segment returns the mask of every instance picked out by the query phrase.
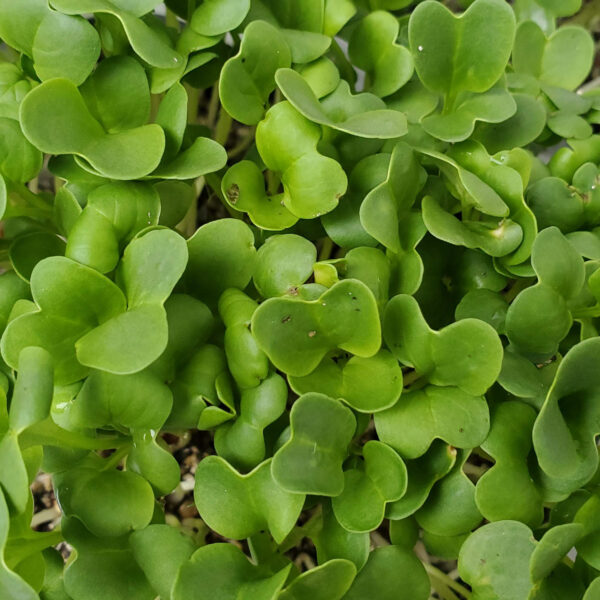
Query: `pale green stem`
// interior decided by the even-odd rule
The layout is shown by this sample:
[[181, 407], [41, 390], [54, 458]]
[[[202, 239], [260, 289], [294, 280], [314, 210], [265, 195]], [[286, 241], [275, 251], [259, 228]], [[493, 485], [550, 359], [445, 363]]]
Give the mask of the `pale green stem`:
[[425, 569], [430, 577], [442, 582], [446, 586], [455, 591], [466, 599], [471, 599], [472, 593], [463, 586], [439, 569], [430, 564], [424, 564]]

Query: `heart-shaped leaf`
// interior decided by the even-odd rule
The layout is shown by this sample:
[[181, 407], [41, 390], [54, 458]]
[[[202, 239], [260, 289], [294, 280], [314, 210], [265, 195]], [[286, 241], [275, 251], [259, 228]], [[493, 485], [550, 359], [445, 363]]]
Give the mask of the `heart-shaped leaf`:
[[528, 457], [532, 447], [531, 432], [536, 415], [534, 409], [522, 403], [510, 401], [495, 406], [492, 411], [492, 424], [488, 437], [481, 446], [497, 463], [484, 473], [477, 483], [475, 498], [479, 509], [488, 521], [517, 520], [533, 527], [540, 525], [543, 517], [542, 497], [531, 477], [528, 466]]
[[348, 600], [357, 600], [368, 597], [374, 600], [425, 600], [429, 597], [430, 587], [429, 579], [423, 566], [410, 549], [406, 549], [399, 546], [388, 546], [374, 549], [370, 554], [366, 565], [358, 574], [352, 586], [345, 597]]
[[453, 387], [439, 388], [434, 386], [427, 387], [404, 394], [395, 406], [387, 410], [375, 414], [375, 425], [379, 438], [390, 445], [407, 458], [416, 458], [426, 453], [434, 439], [441, 439], [454, 447], [463, 448], [470, 448], [480, 445], [485, 439], [489, 430], [489, 413], [487, 403], [483, 397], [472, 395]]
[[[324, 156], [317, 151], [317, 144], [321, 136], [321, 131], [319, 127], [305, 118], [288, 102], [280, 102], [271, 108], [262, 122], [257, 126], [256, 137], [257, 148], [266, 166], [271, 170], [280, 174], [284, 192], [280, 201], [295, 216], [301, 218], [314, 218], [330, 211], [337, 205], [340, 197], [346, 192], [347, 178], [339, 163], [332, 158]], [[290, 145], [289, 132], [294, 131], [294, 143]], [[297, 76], [305, 83], [300, 75]]]
[[241, 475], [223, 459], [219, 457], [208, 457], [201, 461], [196, 472], [194, 499], [201, 517], [213, 529], [228, 538], [239, 539], [246, 538], [265, 529], [269, 530], [277, 542], [281, 543], [294, 526], [304, 503], [304, 495], [290, 492], [282, 488], [271, 474], [271, 460], [265, 461], [247, 475]]
[[502, 359], [502, 346], [496, 333], [490, 325], [476, 319], [465, 319], [452, 324], [437, 332], [430, 329], [422, 315], [417, 301], [412, 297], [405, 295], [397, 295], [389, 302], [384, 313], [383, 333], [386, 343], [394, 355], [404, 364], [414, 367], [418, 373], [426, 376], [432, 384], [446, 386], [456, 386], [469, 394], [476, 395], [484, 393], [496, 379], [500, 371]]
[[181, 566], [172, 594], [173, 600], [184, 600], [191, 597], [204, 598], [214, 598], [214, 600], [235, 600], [239, 598], [252, 598], [256, 600], [275, 600], [283, 587], [291, 566], [286, 567], [274, 574], [269, 573], [250, 562], [240, 549], [230, 544], [220, 543], [206, 546], [199, 549], [193, 554], [190, 560]]
[[342, 399], [352, 408], [358, 412], [373, 413], [388, 409], [396, 403], [402, 391], [402, 372], [396, 359], [385, 349], [371, 357], [365, 358], [354, 356], [347, 360], [334, 355], [325, 358], [313, 372], [303, 377], [288, 377], [290, 385], [296, 393], [319, 392], [329, 396]]
[[[115, 179], [136, 179], [148, 174], [157, 167], [164, 149], [164, 133], [160, 127], [153, 124], [110, 134], [105, 132], [91, 114], [77, 88], [68, 80], [59, 78], [47, 81], [30, 92], [21, 104], [20, 120], [23, 131], [30, 142], [43, 152], [54, 154], [75, 154], [84, 158], [103, 175]], [[50, 109], [54, 117], [50, 122], [45, 115]]]
[[344, 489], [340, 495], [332, 499], [332, 507], [336, 518], [341, 525], [350, 531], [361, 532], [367, 532], [378, 528], [384, 518], [386, 503], [397, 500], [406, 492], [407, 478], [406, 468], [402, 460], [395, 451], [385, 444], [378, 441], [371, 440], [363, 446], [363, 463], [356, 468], [352, 468], [344, 472]]
[[360, 137], [385, 139], [399, 137], [406, 134], [407, 129], [406, 120], [403, 114], [386, 109], [384, 102], [372, 94], [366, 93], [352, 95], [347, 82], [341, 81], [335, 91], [319, 101], [307, 81], [299, 74], [291, 69], [279, 69], [275, 75], [277, 84], [287, 99], [304, 117], [318, 124]]
[[342, 463], [346, 455], [348, 445], [353, 437], [356, 425], [352, 412], [338, 401], [317, 393], [310, 393], [302, 396], [295, 402], [290, 413], [291, 438], [275, 453], [272, 464], [273, 479], [284, 489], [297, 494], [317, 494], [325, 496], [337, 496], [342, 492], [344, 485], [344, 475], [342, 469]]
[[486, 598], [494, 596], [508, 600], [520, 600], [527, 597], [532, 585], [529, 575], [529, 561], [535, 547], [535, 541], [532, 537], [531, 530], [525, 525], [516, 521], [501, 521], [485, 525], [472, 534], [462, 546], [459, 557], [459, 572], [462, 578], [473, 587], [474, 597]]
[[219, 96], [224, 107], [230, 115], [240, 122], [251, 125], [258, 123], [264, 115], [269, 95], [275, 87], [274, 75], [277, 69], [291, 66], [291, 55], [285, 40], [278, 29], [263, 21], [253, 21], [246, 27], [238, 55], [228, 60], [223, 67], [219, 82]]
[[361, 281], [348, 279], [337, 283], [315, 300], [301, 300], [288, 297], [271, 298], [259, 306], [252, 318], [252, 331], [258, 343], [276, 366], [288, 374], [295, 376], [306, 376], [314, 370], [329, 351], [339, 348], [364, 358], [372, 357], [380, 347], [380, 331], [378, 311], [372, 293]]
[[399, 31], [399, 25], [397, 19], [389, 13], [382, 11], [375, 11], [366, 16], [353, 31], [349, 44], [349, 55], [353, 63], [368, 73], [371, 81], [370, 91], [379, 97], [386, 97], [395, 92], [405, 84], [412, 76], [414, 67], [412, 57], [407, 48], [396, 43]]
[[598, 416], [594, 408], [596, 395], [599, 388], [596, 379], [596, 370], [590, 367], [596, 362], [600, 348], [597, 337], [579, 343], [568, 353], [560, 364], [554, 381], [533, 428], [533, 441], [536, 454], [541, 467], [549, 476], [572, 482], [581, 482], [588, 481], [596, 470], [599, 461], [594, 439], [598, 428]]

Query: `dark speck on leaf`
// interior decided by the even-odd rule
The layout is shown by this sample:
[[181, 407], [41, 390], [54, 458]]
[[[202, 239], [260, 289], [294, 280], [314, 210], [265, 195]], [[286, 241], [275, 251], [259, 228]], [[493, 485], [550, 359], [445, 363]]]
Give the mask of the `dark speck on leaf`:
[[460, 427], [459, 430], [460, 433], [463, 433], [464, 432], [464, 428]]
[[282, 318], [281, 323], [285, 324], [291, 321], [291, 315], [289, 315]]
[[298, 287], [296, 286], [291, 286], [287, 291], [288, 294], [293, 296], [297, 296], [298, 294]]
[[356, 312], [360, 312], [360, 308], [355, 308], [354, 311]]
[[231, 203], [234, 204], [236, 203], [239, 197], [239, 191], [240, 193], [239, 187], [238, 185], [234, 183], [229, 187], [227, 191], [227, 195]]

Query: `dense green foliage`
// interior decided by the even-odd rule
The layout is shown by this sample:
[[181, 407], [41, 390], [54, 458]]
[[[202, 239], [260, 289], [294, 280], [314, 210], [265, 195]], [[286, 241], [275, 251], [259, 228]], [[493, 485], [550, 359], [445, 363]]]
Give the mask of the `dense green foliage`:
[[[157, 15], [158, 0], [0, 0], [0, 216], [3, 222], [0, 243], [0, 599], [5, 600], [422, 600], [599, 600], [600, 594], [600, 169], [600, 80], [589, 81], [595, 55], [594, 39], [585, 26], [590, 7], [577, 0], [169, 0], [165, 19]], [[201, 445], [194, 479], [195, 529], [165, 511], [165, 497], [182, 487], [177, 452], [190, 441]], [[63, 516], [49, 532], [31, 529], [34, 500], [29, 486], [40, 470], [50, 474]], [[66, 563], [55, 547], [64, 541], [72, 551]]]

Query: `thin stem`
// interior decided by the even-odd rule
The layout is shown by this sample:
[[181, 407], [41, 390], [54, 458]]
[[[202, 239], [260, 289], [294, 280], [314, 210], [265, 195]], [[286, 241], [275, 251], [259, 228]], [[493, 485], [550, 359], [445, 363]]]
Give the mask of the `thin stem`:
[[430, 580], [431, 586], [437, 594], [442, 600], [459, 600], [458, 596], [456, 596], [452, 590], [442, 582], [437, 580], [431, 577]]
[[217, 115], [219, 107], [219, 99], [218, 82], [213, 85], [213, 86], [209, 103], [207, 116], [206, 123], [211, 130], [214, 126]]
[[232, 118], [222, 106], [221, 107], [219, 113], [219, 118], [215, 130], [215, 140], [222, 145], [225, 145], [228, 139], [231, 129], [233, 121]]
[[406, 386], [410, 386], [422, 377], [420, 373], [415, 370], [412, 371], [403, 376], [403, 385]]
[[184, 84], [188, 97], [187, 120], [189, 124], [195, 124], [198, 119], [198, 108], [200, 96], [200, 90], [191, 86], [185, 83]]
[[65, 446], [69, 447], [93, 450], [102, 449], [115, 449], [131, 443], [130, 437], [102, 437], [94, 438], [83, 435], [79, 433], [68, 431], [59, 427], [49, 418], [34, 425], [23, 432], [19, 438], [20, 444], [22, 449], [38, 445], [44, 445]]
[[472, 593], [463, 586], [436, 567], [430, 564], [424, 564], [425, 569], [431, 578], [433, 578], [441, 582], [445, 585], [458, 593], [466, 599], [471, 599]]
[[231, 159], [236, 157], [241, 154], [253, 143], [254, 139], [255, 128], [253, 127], [248, 130], [248, 131], [232, 149], [228, 151], [228, 158]]
[[131, 445], [129, 444], [118, 449], [111, 455], [107, 459], [106, 458], [101, 470], [109, 470], [114, 468], [118, 466], [122, 460], [131, 450]]
[[319, 253], [318, 260], [321, 261], [326, 260], [330, 258], [334, 245], [333, 241], [328, 237], [324, 239]]
[[267, 193], [270, 195], [274, 195], [278, 192], [281, 181], [280, 175], [273, 171], [269, 170], [267, 172]]
[[504, 298], [508, 304], [513, 301], [520, 292], [531, 285], [535, 280], [532, 278], [526, 278], [524, 279], [520, 279], [515, 282], [508, 291], [504, 294]]
[[166, 13], [166, 17], [165, 22], [167, 27], [171, 27], [176, 29], [179, 30], [179, 23], [176, 14], [168, 8], [167, 7]]

